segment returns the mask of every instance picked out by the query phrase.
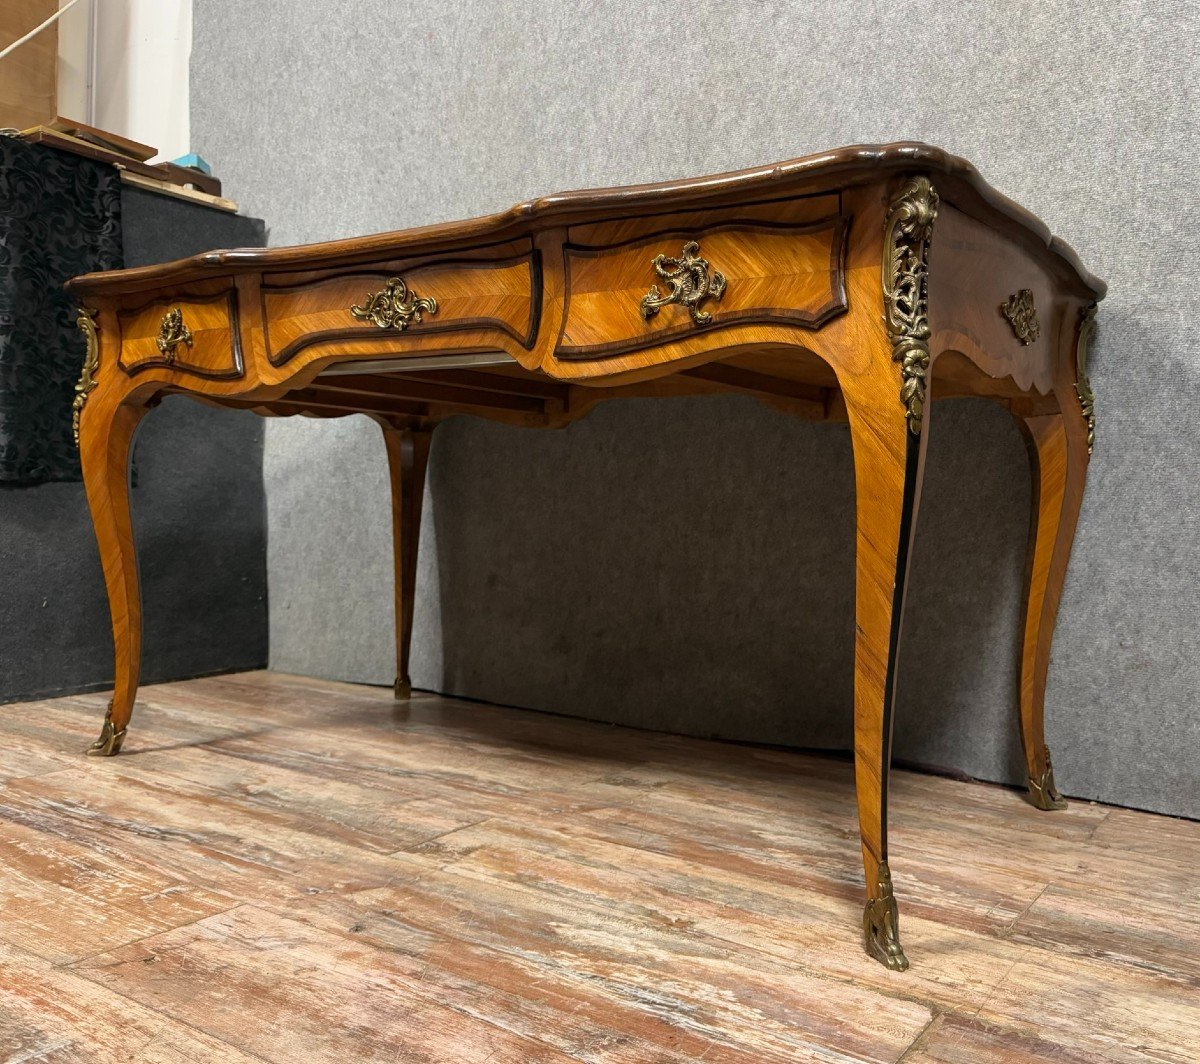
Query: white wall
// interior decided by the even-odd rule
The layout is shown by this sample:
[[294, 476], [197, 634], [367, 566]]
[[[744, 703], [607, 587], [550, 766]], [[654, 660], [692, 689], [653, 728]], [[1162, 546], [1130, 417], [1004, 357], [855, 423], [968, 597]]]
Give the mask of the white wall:
[[94, 5], [103, 0], [82, 0], [63, 14], [58, 22], [58, 55], [57, 78], [58, 113], [62, 116], [91, 124], [94, 48]]
[[159, 148], [159, 159], [173, 159], [189, 151], [189, 69], [192, 40], [192, 0], [82, 0], [60, 19], [59, 78], [60, 114]]

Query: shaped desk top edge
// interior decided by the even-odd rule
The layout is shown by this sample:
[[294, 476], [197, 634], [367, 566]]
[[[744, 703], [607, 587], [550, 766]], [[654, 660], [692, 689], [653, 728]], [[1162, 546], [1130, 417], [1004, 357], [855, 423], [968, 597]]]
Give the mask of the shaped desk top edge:
[[[484, 218], [308, 246], [215, 251], [167, 264], [79, 277], [68, 284], [98, 327], [102, 343], [121, 342], [119, 361], [139, 396], [180, 391], [271, 413], [295, 413], [297, 404], [271, 404], [326, 373], [398, 373], [441, 365], [473, 367], [494, 354], [544, 379], [605, 389], [689, 372], [708, 361], [733, 359], [735, 371], [754, 375], [744, 390], [796, 412], [838, 412], [837, 380], [797, 368], [787, 386], [749, 355], [755, 350], [809, 351], [834, 368], [847, 329], [825, 330], [841, 315], [883, 317], [868, 292], [852, 301], [847, 285], [859, 270], [879, 277], [886, 213], [904, 178], [924, 174], [935, 188], [941, 212], [929, 259], [931, 354], [956, 350], [1001, 387], [948, 374], [941, 395], [987, 394], [1002, 400], [1050, 393], [1051, 330], [1029, 350], [1014, 353], [994, 313], [964, 329], [962, 306], [970, 300], [991, 310], [1027, 290], [1040, 317], [1072, 316], [1103, 297], [1105, 286], [1035, 217], [991, 188], [969, 163], [923, 144], [851, 147], [769, 167], [695, 180], [555, 195]], [[639, 296], [658, 280], [650, 265], [656, 254], [676, 255], [694, 239], [702, 261], [729, 280], [728, 297], [701, 310], [710, 318], [703, 331], [680, 304], [638, 321]], [[407, 328], [380, 328], [349, 314], [366, 299], [384, 295], [395, 278], [414, 296], [439, 303]], [[561, 423], [570, 404], [562, 391], [538, 412], [466, 405], [463, 409], [519, 424]], [[957, 283], [962, 262], [984, 263], [998, 251], [1004, 261], [986, 268], [1006, 281], [983, 297]], [[181, 311], [195, 344], [159, 359], [155, 351], [166, 313]], [[721, 390], [719, 382], [676, 382], [643, 391]], [[435, 418], [455, 410], [451, 394], [428, 409]], [[803, 240], [784, 277], [769, 274]], [[747, 258], [738, 277], [721, 254]], [[573, 403], [577, 414], [595, 404], [595, 396]]]

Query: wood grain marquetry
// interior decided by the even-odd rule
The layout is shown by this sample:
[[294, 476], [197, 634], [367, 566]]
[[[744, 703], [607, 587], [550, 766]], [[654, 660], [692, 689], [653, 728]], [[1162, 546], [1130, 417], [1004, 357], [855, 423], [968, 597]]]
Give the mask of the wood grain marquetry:
[[652, 220], [574, 227], [563, 247], [564, 274], [563, 321], [554, 355], [561, 360], [576, 360], [611, 357], [687, 335], [698, 326], [685, 305], [665, 305], [647, 317], [641, 305], [650, 285], [666, 288], [652, 267], [656, 256], [675, 257], [689, 241], [699, 244], [699, 253], [725, 282], [719, 300], [706, 303], [703, 309], [712, 329], [737, 323], [781, 323], [814, 329], [845, 309], [844, 260], [847, 220], [839, 215], [813, 216], [837, 204], [825, 196], [789, 204], [751, 207], [743, 215], [726, 212], [695, 212]]
[[1018, 713], [1033, 803], [1047, 809], [1060, 805], [1044, 734], [1044, 699], [1053, 629], [1083, 489], [1096, 412], [1085, 357], [1093, 313], [1106, 288], [1038, 219], [988, 186], [970, 164], [926, 145], [904, 143], [848, 148], [756, 170], [679, 182], [551, 196], [491, 217], [305, 247], [211, 252], [181, 262], [74, 279], [90, 353], [74, 398], [84, 478], [110, 601], [116, 661], [113, 703], [93, 753], [115, 754], [125, 740], [139, 679], [141, 620], [128, 484], [129, 441], [146, 408], [167, 391], [267, 416], [370, 416], [383, 426], [392, 484], [398, 697], [406, 698], [423, 478], [433, 432], [448, 417], [466, 413], [517, 426], [562, 428], [605, 400], [642, 396], [747, 395], [793, 416], [848, 423], [856, 478], [856, 603], [854, 639], [854, 748], [859, 830], [866, 889], [862, 941], [868, 953], [891, 969], [905, 969], [897, 899], [907, 889], [889, 857], [889, 777], [909, 554], [916, 534], [926, 444], [938, 399], [984, 396], [1009, 408], [1029, 439], [1034, 493]]
[[727, 282], [719, 303], [706, 305], [714, 328], [738, 322], [795, 324], [815, 329], [846, 307], [841, 261], [843, 225], [839, 218], [813, 227], [799, 228], [737, 225], [697, 233], [677, 231], [614, 248], [565, 247], [567, 286], [565, 320], [556, 355], [562, 359], [597, 358], [626, 352], [684, 335], [695, 327], [684, 306], [666, 306], [648, 320], [640, 310], [640, 299], [656, 278], [649, 266], [656, 255], [676, 255], [682, 242], [696, 239], [704, 256]]
[[[330, 341], [354, 339], [377, 342], [383, 349], [423, 350], [423, 336], [469, 330], [496, 330], [526, 347], [532, 346], [535, 331], [539, 279], [536, 258], [526, 242], [525, 254], [484, 260], [457, 260], [357, 271], [287, 286], [264, 284], [261, 293], [268, 357], [273, 365], [282, 366], [303, 350]], [[394, 276], [402, 279], [413, 296], [434, 300], [437, 308], [402, 332], [385, 329], [354, 315], [349, 308], [364, 305], [372, 294], [380, 292]]]
[[[196, 377], [215, 379], [238, 379], [245, 373], [238, 324], [238, 312], [235, 294], [232, 289], [215, 295], [154, 301], [137, 309], [119, 312], [121, 334], [120, 365], [130, 376], [151, 368], [167, 368]], [[174, 310], [180, 313], [190, 342], [182, 341], [170, 346], [162, 344], [164, 318]]]
[[[1020, 392], [1051, 393], [1059, 353], [1051, 326], [1055, 315], [1062, 313], [1069, 300], [1047, 270], [1010, 241], [948, 204], [940, 207], [930, 252], [930, 270], [939, 280], [929, 291], [929, 318], [936, 349], [960, 351], [992, 378], [1010, 377]], [[1016, 288], [1030, 290], [1043, 325], [1038, 335], [1026, 343], [1016, 335], [1002, 308]]]

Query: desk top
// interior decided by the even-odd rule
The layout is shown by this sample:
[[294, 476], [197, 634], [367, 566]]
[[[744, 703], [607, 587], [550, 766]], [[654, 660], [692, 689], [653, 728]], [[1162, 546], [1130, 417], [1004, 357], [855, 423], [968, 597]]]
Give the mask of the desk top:
[[141, 290], [217, 276], [251, 272], [273, 272], [351, 266], [383, 258], [430, 254], [533, 235], [546, 230], [640, 214], [670, 212], [791, 197], [829, 190], [842, 190], [885, 179], [890, 173], [921, 172], [934, 176], [940, 194], [966, 213], [1029, 248], [1047, 269], [1094, 301], [1103, 298], [1107, 285], [1085, 268], [1071, 246], [1053, 235], [1038, 217], [993, 188], [971, 163], [942, 149], [917, 142], [850, 146], [773, 165], [710, 176], [669, 182], [567, 192], [527, 201], [498, 214], [350, 239], [280, 248], [217, 250], [154, 266], [84, 275], [67, 284], [82, 300], [93, 295]]
[[[121, 374], [101, 387], [121, 404], [179, 391], [266, 414], [336, 416], [354, 412], [438, 420], [457, 412], [479, 413], [515, 424], [563, 424], [607, 395], [686, 395], [738, 391], [807, 417], [841, 417], [844, 388], [867, 372], [880, 374], [919, 434], [928, 401], [958, 395], [983, 395], [1026, 412], [1061, 410], [1072, 389], [1089, 396], [1082, 345], [1105, 287], [1039, 219], [989, 186], [969, 163], [932, 146], [899, 143], [845, 148], [767, 167], [676, 182], [555, 194], [488, 217], [305, 246], [217, 251], [152, 267], [84, 275], [69, 282], [102, 346]], [[89, 370], [76, 403], [80, 408], [95, 374]]]

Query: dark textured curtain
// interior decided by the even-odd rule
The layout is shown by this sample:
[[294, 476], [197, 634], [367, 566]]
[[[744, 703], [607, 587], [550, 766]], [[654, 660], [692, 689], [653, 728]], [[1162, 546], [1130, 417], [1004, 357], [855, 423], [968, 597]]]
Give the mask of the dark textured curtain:
[[83, 339], [75, 324], [77, 308], [62, 284], [76, 274], [122, 266], [121, 187], [117, 170], [111, 166], [0, 135], [0, 486], [28, 485], [55, 480], [79, 480], [80, 472], [70, 424], [73, 390], [80, 373], [85, 351]]

